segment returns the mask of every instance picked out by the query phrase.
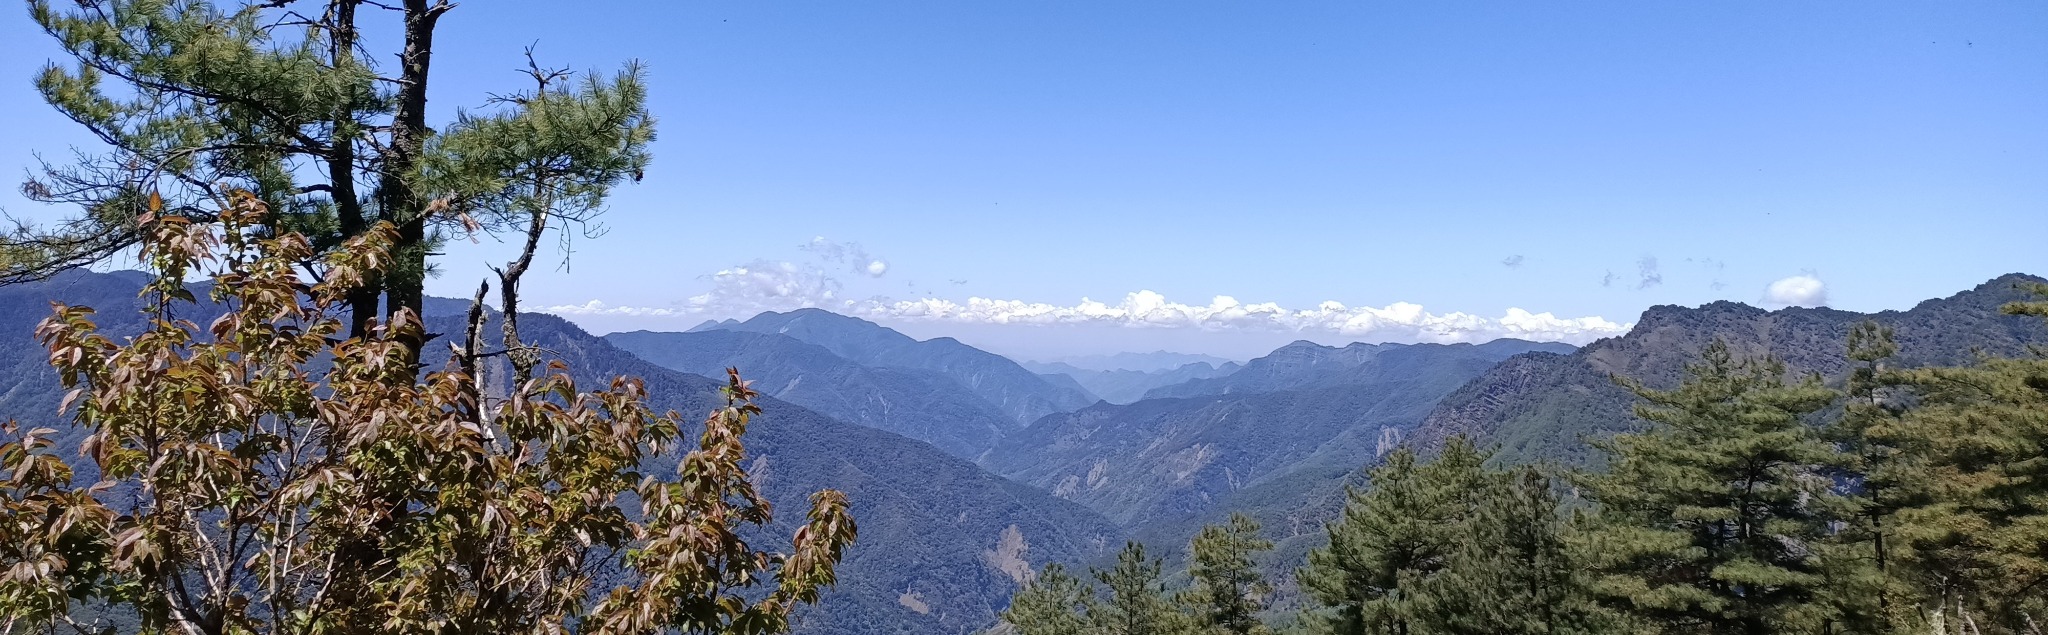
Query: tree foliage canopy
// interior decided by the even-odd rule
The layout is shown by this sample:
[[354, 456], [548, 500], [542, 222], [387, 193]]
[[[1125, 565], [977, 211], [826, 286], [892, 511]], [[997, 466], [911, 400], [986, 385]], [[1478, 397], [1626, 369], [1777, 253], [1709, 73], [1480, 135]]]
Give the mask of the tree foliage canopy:
[[[250, 193], [222, 203], [218, 223], [197, 223], [177, 215], [144, 215], [142, 252], [155, 270], [153, 316], [145, 332], [120, 342], [96, 330], [89, 307], [58, 306], [37, 332], [66, 387], [74, 424], [89, 432], [81, 467], [50, 451], [53, 428], [9, 428], [0, 459], [0, 613], [9, 632], [73, 622], [92, 609], [152, 632], [215, 634], [422, 632], [772, 633], [787, 630], [792, 609], [817, 600], [856, 530], [842, 494], [820, 490], [785, 553], [760, 550], [746, 536], [769, 522], [771, 509], [749, 481], [742, 438], [758, 408], [735, 370], [726, 389], [727, 405], [693, 428], [674, 414], [649, 411], [639, 382], [623, 377], [598, 390], [585, 390], [560, 373], [518, 383], [505, 395], [486, 395], [472, 376], [453, 368], [417, 379], [400, 339], [421, 327], [410, 311], [358, 338], [343, 339], [339, 309], [353, 283], [389, 264], [395, 229], [383, 223], [321, 257], [328, 275], [317, 283], [302, 280], [297, 264], [317, 254], [300, 234], [264, 235], [265, 203]], [[679, 456], [675, 474], [642, 473], [640, 465], [659, 455]], [[184, 282], [191, 272], [210, 275], [209, 302], [198, 302]], [[185, 317], [216, 313], [205, 327]]]
[[[84, 0], [62, 11], [48, 0], [28, 0], [29, 14], [73, 61], [46, 66], [35, 83], [47, 102], [106, 144], [103, 153], [82, 152], [68, 161], [47, 163], [22, 188], [32, 200], [78, 207], [78, 215], [45, 227], [20, 223], [0, 239], [0, 282], [34, 280], [126, 253], [144, 240], [149, 198], [160, 197], [169, 213], [198, 222], [216, 222], [231, 191], [246, 191], [272, 210], [262, 218], [274, 234], [301, 233], [317, 257], [385, 223], [393, 226], [388, 261], [373, 275], [355, 280], [345, 294], [351, 336], [363, 336], [380, 309], [388, 325], [399, 310], [421, 311], [429, 253], [455, 233], [521, 231], [530, 244], [548, 229], [566, 231], [592, 220], [612, 186], [643, 173], [654, 132], [637, 63], [609, 78], [543, 69], [528, 59], [534, 90], [494, 98], [491, 112], [462, 114], [439, 135], [425, 118], [435, 29], [455, 5], [445, 0], [405, 0], [391, 4], [358, 0], [248, 2], [229, 10], [203, 0]], [[395, 66], [367, 48], [359, 30], [376, 18], [394, 18], [400, 34]], [[399, 340], [416, 361], [426, 336], [409, 334]], [[506, 270], [511, 279], [523, 272], [530, 256]]]

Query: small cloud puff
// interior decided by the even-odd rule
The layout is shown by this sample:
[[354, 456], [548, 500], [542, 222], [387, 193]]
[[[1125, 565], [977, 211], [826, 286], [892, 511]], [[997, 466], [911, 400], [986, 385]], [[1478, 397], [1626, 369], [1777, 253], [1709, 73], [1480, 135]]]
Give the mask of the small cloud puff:
[[1639, 280], [1636, 288], [1640, 290], [1660, 285], [1663, 281], [1658, 260], [1653, 256], [1645, 255], [1637, 261]]
[[1803, 274], [1777, 280], [1767, 286], [1763, 299], [1764, 303], [1783, 306], [1818, 307], [1827, 305], [1827, 288], [1823, 281], [1811, 274]]
[[798, 248], [815, 253], [820, 260], [847, 266], [849, 271], [877, 278], [882, 277], [888, 270], [887, 262], [870, 254], [859, 243], [832, 241], [823, 236], [817, 236]]

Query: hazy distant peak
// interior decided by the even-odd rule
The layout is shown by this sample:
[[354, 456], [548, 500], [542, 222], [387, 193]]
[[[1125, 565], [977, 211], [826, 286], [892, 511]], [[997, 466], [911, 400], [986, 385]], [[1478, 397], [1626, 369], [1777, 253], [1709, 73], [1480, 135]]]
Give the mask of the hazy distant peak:
[[1070, 356], [1045, 360], [1050, 363], [1060, 363], [1084, 371], [1125, 371], [1154, 372], [1174, 370], [1196, 362], [1205, 362], [1215, 366], [1231, 361], [1214, 355], [1184, 353], [1160, 350], [1150, 352], [1120, 352], [1105, 354]]
[[859, 318], [809, 307], [783, 313], [765, 312], [730, 327], [730, 330], [774, 333], [819, 346], [840, 357], [862, 366], [922, 370], [941, 374], [961, 384], [1021, 425], [1049, 413], [1078, 409], [1096, 401], [1086, 390], [1053, 384], [1006, 358], [973, 347], [949, 337], [920, 341], [893, 329]]
[[707, 320], [686, 330], [685, 332], [700, 332], [725, 329], [729, 329], [740, 324], [739, 320], [731, 319], [724, 320]]

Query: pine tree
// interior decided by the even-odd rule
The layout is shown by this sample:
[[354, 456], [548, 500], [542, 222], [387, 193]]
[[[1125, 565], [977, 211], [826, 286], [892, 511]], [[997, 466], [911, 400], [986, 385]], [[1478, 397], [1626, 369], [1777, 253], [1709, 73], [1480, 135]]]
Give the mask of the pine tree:
[[1049, 563], [1036, 577], [1013, 596], [1010, 605], [1001, 615], [1003, 622], [1015, 628], [1018, 635], [1082, 635], [1092, 632], [1086, 615], [1087, 601], [1093, 594], [1092, 589], [1082, 580], [1070, 574], [1058, 563]]
[[[652, 131], [636, 66], [616, 77], [565, 91], [568, 74], [531, 67], [537, 90], [498, 101], [499, 114], [460, 118], [439, 138], [425, 116], [436, 28], [455, 5], [447, 0], [325, 0], [317, 12], [261, 1], [226, 10], [203, 0], [87, 0], [63, 11], [47, 0], [29, 0], [29, 14], [74, 63], [46, 67], [35, 82], [47, 102], [106, 144], [104, 153], [81, 153], [74, 164], [47, 164], [22, 187], [28, 199], [76, 207], [79, 214], [53, 226], [24, 226], [0, 238], [0, 282], [35, 280], [127, 253], [144, 239], [141, 221], [151, 200], [163, 201], [164, 212], [197, 222], [217, 222], [231, 191], [248, 191], [268, 206], [267, 232], [304, 234], [317, 253], [331, 250], [385, 222], [396, 228], [388, 265], [356, 282], [347, 297], [350, 336], [365, 336], [380, 313], [387, 324], [403, 312], [420, 315], [428, 256], [449, 234], [507, 231], [567, 230], [590, 219], [610, 186], [643, 173]], [[372, 52], [360, 32], [387, 16], [397, 51]], [[399, 342], [415, 364], [426, 333]]]
[[1900, 488], [1889, 482], [1886, 467], [1897, 451], [1869, 434], [1897, 416], [1900, 405], [1896, 403], [1888, 361], [1898, 351], [1891, 329], [1872, 320], [1853, 325], [1847, 337], [1847, 357], [1852, 363], [1840, 417], [1825, 429], [1825, 436], [1840, 448], [1833, 476], [1847, 484], [1848, 520], [1824, 548], [1826, 595], [1841, 629], [1851, 632], [1889, 633], [1906, 621], [1905, 607], [1894, 599], [1907, 593], [1891, 576], [1892, 551], [1896, 549], [1892, 516], [1900, 506]]
[[1183, 632], [1188, 621], [1169, 600], [1164, 589], [1162, 560], [1148, 558], [1142, 544], [1132, 540], [1119, 552], [1116, 566], [1107, 570], [1094, 570], [1093, 574], [1107, 596], [1088, 603], [1087, 614], [1095, 632], [1104, 635], [1171, 635]]
[[[2016, 359], [1989, 358], [1965, 367], [1917, 369], [1896, 374], [1914, 402], [1912, 407], [1868, 430], [1873, 441], [1896, 449], [1896, 455], [1876, 469], [1875, 478], [1891, 484], [1899, 499], [1894, 534], [1901, 545], [1891, 576], [1918, 590], [1914, 612], [1928, 630], [1944, 633], [2040, 633], [2048, 616], [2048, 457], [2048, 357], [2037, 355]], [[2026, 314], [2028, 305], [2015, 305], [2009, 311]]]
[[1310, 552], [1308, 566], [1297, 574], [1304, 588], [1324, 609], [1308, 618], [1321, 623], [1321, 627], [1341, 635], [1372, 633], [1407, 635], [1421, 632], [1415, 624], [1431, 579], [1447, 566], [1464, 526], [1474, 514], [1479, 493], [1484, 486], [1484, 455], [1463, 438], [1454, 438], [1434, 462], [1419, 466], [1413, 453], [1405, 448], [1395, 450], [1371, 474], [1367, 489], [1351, 491], [1342, 517], [1328, 527], [1329, 546]]
[[1271, 590], [1257, 561], [1260, 555], [1272, 549], [1273, 543], [1259, 536], [1260, 524], [1248, 515], [1234, 512], [1226, 524], [1206, 526], [1191, 542], [1189, 573], [1194, 585], [1187, 594], [1199, 625], [1225, 633], [1239, 635], [1266, 632], [1257, 615], [1264, 609]]
[[1491, 474], [1472, 519], [1464, 525], [1445, 571], [1432, 579], [1419, 622], [1427, 633], [1475, 635], [1594, 633], [1599, 624], [1589, 606], [1560, 507], [1549, 478], [1531, 466]]
[[1595, 592], [1608, 602], [1668, 633], [1760, 634], [1818, 630], [1827, 617], [1817, 598], [1824, 574], [1814, 550], [1838, 515], [1839, 499], [1817, 467], [1835, 461], [1834, 450], [1802, 419], [1831, 403], [1835, 395], [1814, 377], [1788, 384], [1783, 364], [1772, 360], [1738, 360], [1720, 340], [1707, 347], [1679, 389], [1663, 392], [1617, 377], [1641, 398], [1635, 413], [1650, 425], [1644, 432], [1619, 435], [1600, 446], [1610, 454], [1610, 472], [1582, 479], [1590, 499], [1600, 507], [1589, 537]]
[[1423, 499], [1415, 455], [1404, 447], [1389, 453], [1384, 462], [1370, 473], [1368, 489], [1351, 491], [1341, 519], [1327, 528], [1329, 546], [1310, 552], [1309, 564], [1297, 575], [1305, 590], [1326, 610], [1319, 618], [1329, 632], [1340, 635], [1383, 633], [1406, 635], [1407, 629], [1402, 584], [1411, 570], [1434, 566], [1438, 545], [1422, 516], [1428, 505]]

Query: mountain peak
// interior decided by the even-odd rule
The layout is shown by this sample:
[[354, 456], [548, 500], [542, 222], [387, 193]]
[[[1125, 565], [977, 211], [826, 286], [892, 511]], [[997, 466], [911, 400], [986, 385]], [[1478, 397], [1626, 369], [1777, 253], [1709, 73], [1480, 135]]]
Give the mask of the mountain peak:
[[1824, 307], [1767, 310], [1736, 302], [1718, 301], [1692, 308], [1664, 304], [1647, 309], [1629, 334], [1602, 340], [1568, 356], [1524, 356], [1492, 369], [1438, 404], [1410, 443], [1429, 450], [1458, 433], [1503, 446], [1496, 460], [1590, 460], [1596, 456], [1577, 441], [1631, 429], [1633, 396], [1609, 380], [1610, 374], [1622, 374], [1657, 388], [1676, 387], [1683, 379], [1686, 367], [1710, 341], [1720, 340], [1745, 357], [1768, 354], [1785, 363], [1791, 371], [1840, 378], [1852, 364], [1845, 358], [1844, 339], [1854, 324], [1868, 320], [1893, 328], [1899, 349], [1892, 362], [1905, 366], [1965, 364], [1979, 354], [2022, 355], [2048, 341], [2048, 328], [2040, 320], [2002, 314], [2000, 306], [2032, 296], [2021, 284], [2041, 282], [2041, 277], [2010, 273], [1948, 297], [1923, 301], [1910, 310], [1860, 313]]
[[836, 322], [864, 324], [879, 327], [879, 325], [865, 319], [841, 314], [823, 308], [807, 307], [778, 313], [773, 311], [764, 312], [747, 321], [751, 321], [766, 318], [772, 320], [779, 319], [790, 321], [801, 319], [816, 320], [828, 320]]
[[1996, 277], [1972, 289], [1974, 291], [1982, 291], [2005, 288], [2015, 284], [2035, 284], [2048, 283], [2048, 278], [2020, 272], [2013, 272]]
[[915, 369], [939, 373], [956, 380], [1021, 424], [1051, 413], [1079, 409], [1095, 401], [1083, 391], [1055, 385], [1006, 358], [980, 350], [948, 337], [923, 341], [864, 319], [815, 308], [804, 308], [783, 313], [765, 312], [731, 328], [735, 330], [780, 334], [821, 347], [842, 358], [864, 366]]
[[690, 333], [724, 329], [728, 329], [739, 324], [738, 320], [729, 318], [724, 320], [707, 320], [684, 331]]
[[1694, 307], [1669, 304], [1651, 306], [1643, 312], [1634, 326], [1627, 334], [1631, 336], [1649, 333], [1660, 329], [1696, 325], [1704, 321], [1751, 318], [1769, 313], [1769, 311], [1742, 303], [1725, 300], [1719, 300]]
[[2000, 302], [2028, 298], [2034, 294], [2024, 287], [2029, 285], [2048, 284], [2048, 280], [2036, 275], [2015, 272], [2002, 275], [1991, 279], [1968, 290], [1956, 294], [1945, 299], [1952, 302], [1975, 296], [1989, 296]]

